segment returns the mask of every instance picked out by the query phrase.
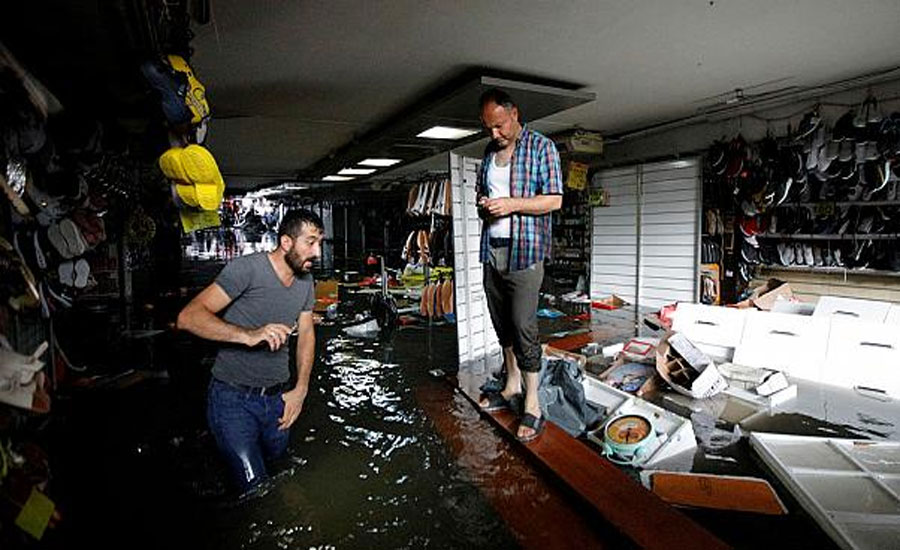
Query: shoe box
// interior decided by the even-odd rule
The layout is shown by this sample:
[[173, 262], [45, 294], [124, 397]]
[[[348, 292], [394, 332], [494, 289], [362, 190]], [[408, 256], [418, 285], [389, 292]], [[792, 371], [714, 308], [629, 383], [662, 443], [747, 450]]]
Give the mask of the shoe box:
[[687, 303], [679, 303], [674, 314], [672, 329], [683, 334], [703, 352], [717, 362], [727, 362], [732, 360], [735, 348], [741, 340], [744, 324], [744, 319], [749, 310], [743, 309], [729, 308]]
[[842, 317], [878, 323], [884, 323], [892, 306], [889, 302], [828, 296], [821, 296], [813, 313], [813, 317]]
[[847, 388], [867, 389], [900, 398], [900, 305], [879, 301], [822, 296], [811, 314], [783, 313], [682, 303], [678, 305], [674, 316], [673, 330], [682, 333], [702, 351], [713, 357], [716, 363], [729, 362], [739, 365], [783, 371], [789, 376]]
[[852, 318], [834, 318], [831, 320], [832, 334], [840, 337], [830, 338], [821, 379], [823, 383], [900, 397], [900, 331], [896, 325], [860, 320]]
[[819, 379], [821, 366], [825, 359], [831, 329], [829, 317], [810, 317], [799, 315], [758, 311], [748, 311], [741, 341], [736, 347], [733, 362], [739, 365], [783, 371], [794, 377], [814, 380]]
[[900, 326], [900, 305], [893, 304], [891, 307], [885, 320], [885, 324], [890, 325], [896, 326]]

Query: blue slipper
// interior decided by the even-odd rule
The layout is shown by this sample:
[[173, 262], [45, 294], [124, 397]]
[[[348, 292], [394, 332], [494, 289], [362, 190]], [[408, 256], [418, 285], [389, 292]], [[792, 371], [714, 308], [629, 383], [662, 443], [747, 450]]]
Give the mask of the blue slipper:
[[519, 425], [524, 426], [535, 431], [530, 435], [521, 437], [516, 436], [519, 441], [526, 443], [537, 439], [542, 433], [544, 429], [545, 420], [543, 416], [537, 417], [529, 413], [525, 413], [522, 418]]

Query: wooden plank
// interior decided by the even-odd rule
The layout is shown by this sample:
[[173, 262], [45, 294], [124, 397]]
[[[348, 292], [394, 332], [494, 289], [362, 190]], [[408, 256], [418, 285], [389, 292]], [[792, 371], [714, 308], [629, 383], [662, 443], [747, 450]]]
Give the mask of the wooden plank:
[[651, 479], [651, 490], [667, 502], [680, 505], [749, 512], [771, 515], [784, 515], [788, 512], [772, 487], [766, 480], [755, 478], [676, 472], [653, 472]]
[[568, 336], [554, 340], [548, 341], [548, 345], [559, 350], [570, 351], [583, 347], [592, 341], [592, 336], [589, 332], [583, 334], [579, 334]]
[[618, 548], [623, 546], [622, 536], [610, 526], [598, 522], [572, 499], [566, 491], [531, 467], [526, 456], [517, 452], [517, 444], [503, 440], [488, 424], [479, 421], [479, 413], [455, 389], [453, 383], [439, 378], [416, 386], [416, 399], [431, 421], [462, 469], [468, 471], [469, 476], [505, 523], [522, 548], [565, 550], [572, 548]]
[[[726, 543], [643, 487], [614, 465], [602, 457], [598, 453], [548, 421], [540, 438], [523, 445], [533, 458], [554, 474], [615, 528], [642, 548], [649, 550], [705, 549], [709, 550], [730, 548]], [[513, 439], [520, 419], [509, 410], [483, 414]], [[477, 400], [463, 392], [477, 408]]]

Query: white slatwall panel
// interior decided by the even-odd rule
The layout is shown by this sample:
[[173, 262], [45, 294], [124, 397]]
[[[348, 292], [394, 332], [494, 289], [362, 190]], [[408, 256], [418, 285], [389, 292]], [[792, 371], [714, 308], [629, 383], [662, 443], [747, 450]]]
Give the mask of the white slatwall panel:
[[450, 153], [450, 164], [454, 225], [454, 261], [459, 361], [461, 368], [479, 364], [484, 368], [489, 368], [500, 360], [501, 354], [498, 340], [489, 315], [483, 287], [482, 268], [479, 258], [481, 224], [475, 205], [477, 171], [480, 161]]
[[699, 161], [692, 159], [641, 165], [640, 177], [641, 205], [640, 287], [639, 306], [655, 309], [676, 301], [695, 302], [697, 281], [697, 248], [700, 208], [699, 188], [700, 184]]
[[695, 160], [688, 160], [630, 166], [600, 172], [596, 181], [609, 192], [610, 206], [594, 208], [591, 263], [591, 296], [596, 298], [615, 293], [630, 303], [654, 309], [676, 301], [696, 302], [698, 232], [700, 207], [699, 186], [699, 163]]
[[609, 206], [592, 209], [592, 220], [590, 291], [593, 298], [615, 294], [634, 305], [636, 297], [637, 269], [637, 167], [602, 171], [596, 179], [609, 194]]

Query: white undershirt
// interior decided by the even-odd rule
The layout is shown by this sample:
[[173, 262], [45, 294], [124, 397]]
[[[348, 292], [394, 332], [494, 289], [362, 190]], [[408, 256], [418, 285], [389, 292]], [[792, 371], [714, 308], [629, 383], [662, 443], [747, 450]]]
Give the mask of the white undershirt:
[[[489, 198], [493, 198], [510, 197], [510, 175], [511, 163], [507, 163], [504, 167], [496, 165], [496, 154], [491, 156], [491, 162], [488, 168]], [[511, 235], [511, 217], [507, 216], [496, 220], [491, 224], [489, 231], [490, 238], [509, 238]]]

